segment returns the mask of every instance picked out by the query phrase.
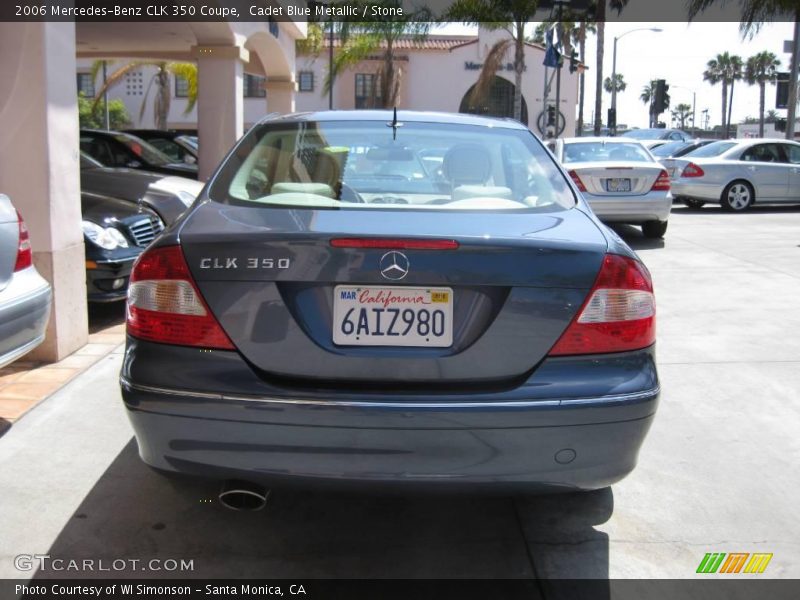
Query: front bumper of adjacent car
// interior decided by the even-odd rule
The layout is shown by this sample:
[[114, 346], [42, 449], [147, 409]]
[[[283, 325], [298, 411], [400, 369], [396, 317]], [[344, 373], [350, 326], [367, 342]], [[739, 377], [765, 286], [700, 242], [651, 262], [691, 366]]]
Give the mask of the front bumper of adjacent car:
[[546, 359], [527, 381], [508, 390], [445, 394], [322, 391], [312, 388], [283, 388], [265, 383], [236, 352], [206, 351], [143, 342], [129, 338], [121, 378], [122, 394], [135, 431], [142, 460], [158, 470], [222, 479], [243, 478], [271, 485], [282, 483], [383, 486], [498, 489], [519, 488], [536, 491], [598, 489], [620, 480], [635, 467], [638, 452], [657, 409], [659, 390], [653, 348], [617, 354]]

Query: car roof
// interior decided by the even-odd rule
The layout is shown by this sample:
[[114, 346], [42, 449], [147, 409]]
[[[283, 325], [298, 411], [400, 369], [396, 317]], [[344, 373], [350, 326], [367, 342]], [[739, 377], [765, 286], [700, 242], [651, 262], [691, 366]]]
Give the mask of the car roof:
[[622, 136], [613, 137], [609, 136], [585, 136], [583, 137], [562, 138], [563, 143], [583, 143], [594, 142], [610, 143], [642, 144], [639, 140], [632, 138], [626, 138]]
[[[526, 126], [516, 120], [508, 118], [488, 117], [462, 113], [455, 113], [428, 111], [397, 110], [397, 118], [399, 122], [441, 123], [486, 126], [511, 129], [528, 130]], [[394, 115], [394, 111], [388, 110], [344, 110], [322, 111], [292, 113], [284, 115], [267, 115], [258, 123], [286, 123], [328, 121], [350, 121], [354, 122], [373, 121], [392, 122]]]

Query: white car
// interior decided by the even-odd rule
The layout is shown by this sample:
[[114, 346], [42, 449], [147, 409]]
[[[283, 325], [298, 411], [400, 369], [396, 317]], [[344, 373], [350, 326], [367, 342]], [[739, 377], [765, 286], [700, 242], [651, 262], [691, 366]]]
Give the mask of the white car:
[[779, 139], [726, 140], [711, 143], [672, 161], [670, 173], [673, 196], [692, 208], [699, 208], [709, 202], [720, 203], [724, 209], [737, 212], [746, 210], [757, 201], [761, 204], [800, 202], [800, 143]]
[[635, 140], [619, 137], [581, 137], [560, 139], [552, 143], [551, 149], [568, 171], [573, 180], [597, 216], [606, 223], [625, 223], [641, 225], [644, 236], [650, 238], [662, 238], [666, 232], [672, 204], [672, 198], [668, 173], [641, 143]]

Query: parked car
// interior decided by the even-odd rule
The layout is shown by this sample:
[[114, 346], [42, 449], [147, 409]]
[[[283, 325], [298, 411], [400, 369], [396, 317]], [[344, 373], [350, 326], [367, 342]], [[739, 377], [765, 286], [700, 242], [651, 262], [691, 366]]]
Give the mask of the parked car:
[[81, 192], [82, 224], [85, 244], [88, 299], [91, 302], [111, 302], [124, 299], [126, 295], [133, 262], [164, 228], [163, 221], [152, 211], [143, 207], [137, 207], [128, 202], [94, 193]]
[[624, 138], [597, 138], [582, 137], [561, 139], [556, 142], [554, 152], [599, 218], [606, 223], [629, 223], [641, 226], [643, 234], [649, 238], [662, 238], [667, 230], [672, 201], [668, 173], [639, 142]]
[[664, 159], [680, 157], [696, 149], [718, 140], [708, 139], [697, 139], [690, 141], [669, 141], [661, 145], [654, 148], [650, 148], [651, 153], [664, 165]]
[[[240, 507], [263, 504], [264, 484], [282, 482], [419, 486], [585, 490], [606, 487], [631, 471], [656, 409], [660, 389], [654, 360], [655, 304], [649, 272], [629, 247], [598, 221], [571, 179], [529, 130], [515, 121], [456, 114], [404, 111], [336, 111], [287, 115], [261, 121], [244, 136], [218, 170], [196, 204], [142, 254], [132, 273], [127, 312], [128, 338], [120, 385], [143, 461], [159, 470], [248, 482], [224, 487], [222, 501]], [[403, 176], [396, 163], [412, 163], [445, 145], [441, 175]], [[376, 164], [364, 172], [347, 168], [358, 155]]]
[[23, 356], [44, 342], [46, 328], [51, 309], [51, 288], [48, 282], [40, 276], [33, 263], [32, 249], [27, 228], [22, 217], [12, 204], [8, 196], [0, 193], [0, 368]]
[[174, 130], [142, 129], [129, 129], [125, 132], [136, 136], [146, 141], [166, 155], [172, 160], [179, 163], [196, 164], [198, 157], [198, 150], [197, 137], [188, 135], [183, 132]]
[[133, 169], [106, 167], [82, 151], [80, 157], [81, 191], [112, 197], [138, 205], [140, 203], [156, 212], [165, 223], [169, 224], [175, 221], [197, 197], [202, 189], [203, 183], [183, 177], [154, 173]]
[[800, 143], [781, 139], [720, 140], [695, 150], [674, 161], [671, 177], [673, 194], [691, 208], [700, 208], [708, 202], [720, 203], [723, 209], [738, 212], [746, 210], [756, 202], [763, 204], [800, 202]]
[[80, 149], [99, 162], [104, 166], [111, 167], [137, 169], [170, 175], [175, 175], [193, 179], [197, 179], [197, 166], [175, 161], [142, 139], [127, 133], [114, 131], [92, 130], [80, 130]]
[[679, 129], [653, 128], [646, 128], [642, 129], [633, 129], [626, 132], [620, 136], [635, 139], [640, 141], [651, 140], [691, 141], [694, 137], [686, 132]]

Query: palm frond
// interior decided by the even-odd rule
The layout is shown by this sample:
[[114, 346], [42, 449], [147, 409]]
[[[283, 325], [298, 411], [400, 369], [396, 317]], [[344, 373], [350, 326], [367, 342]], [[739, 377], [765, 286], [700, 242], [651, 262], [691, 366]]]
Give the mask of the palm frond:
[[514, 42], [512, 39], [503, 39], [494, 44], [487, 55], [477, 81], [473, 87], [468, 100], [468, 104], [470, 108], [477, 108], [485, 103], [499, 68], [504, 62], [506, 53]]
[[95, 94], [95, 99], [92, 107], [92, 111], [96, 110], [105, 93], [122, 81], [128, 73], [144, 65], [155, 64], [151, 61], [131, 61], [116, 70], [108, 76], [106, 81]]

